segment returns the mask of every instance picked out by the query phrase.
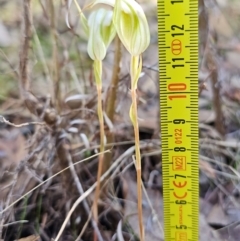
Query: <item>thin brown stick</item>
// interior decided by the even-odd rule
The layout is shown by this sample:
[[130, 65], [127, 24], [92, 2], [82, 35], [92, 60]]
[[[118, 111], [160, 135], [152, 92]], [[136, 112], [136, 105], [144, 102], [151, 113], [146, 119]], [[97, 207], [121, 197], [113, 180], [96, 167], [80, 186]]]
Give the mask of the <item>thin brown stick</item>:
[[[113, 69], [111, 82], [108, 93], [106, 103], [106, 113], [111, 122], [114, 123], [115, 109], [115, 105], [117, 97], [117, 89], [119, 81], [120, 64], [121, 56], [121, 42], [118, 36], [116, 36], [115, 41], [115, 47], [114, 64]], [[112, 153], [106, 153], [105, 158], [103, 170], [105, 172], [110, 167], [112, 159]], [[107, 137], [107, 144], [115, 142], [114, 141], [114, 133], [110, 131], [109, 131], [106, 137]], [[109, 147], [112, 148], [112, 147], [113, 146]]]
[[199, 54], [201, 58], [201, 61], [200, 66], [202, 67], [205, 63], [205, 57], [204, 59], [207, 49], [208, 40], [209, 32], [209, 18], [207, 10], [205, 6], [205, 0], [200, 0], [198, 1], [199, 5], [199, 41], [200, 39], [199, 46]]
[[114, 121], [115, 107], [116, 100], [117, 94], [117, 90], [119, 79], [120, 66], [121, 54], [121, 42], [118, 36], [116, 36], [115, 41], [115, 52], [113, 69], [111, 81], [108, 94], [107, 99], [106, 113], [108, 117], [112, 122]]
[[52, 40], [53, 50], [52, 54], [53, 62], [53, 71], [54, 89], [54, 95], [55, 95], [53, 99], [54, 100], [56, 101], [57, 109], [60, 110], [60, 72], [59, 68], [58, 49], [58, 35], [56, 27], [56, 20], [54, 4], [53, 0], [49, 0], [50, 21], [52, 36]]
[[0, 122], [2, 122], [9, 125], [14, 127], [19, 128], [26, 126], [33, 125], [31, 124], [38, 125], [43, 125], [43, 126], [47, 124], [44, 122], [29, 122], [20, 124], [16, 124], [12, 123], [7, 120], [2, 116], [0, 114]]
[[220, 135], [221, 135], [223, 139], [225, 135], [224, 118], [224, 117], [222, 109], [222, 104], [220, 91], [221, 89], [220, 83], [218, 80], [218, 73], [217, 66], [214, 54], [214, 51], [209, 51], [207, 57], [207, 61], [208, 67], [211, 72], [211, 82], [213, 94], [213, 105], [216, 117], [215, 118], [215, 126]]
[[23, 96], [24, 91], [27, 91], [29, 88], [29, 80], [28, 71], [29, 73], [28, 66], [28, 56], [30, 41], [32, 33], [31, 28], [31, 22], [32, 24], [31, 17], [31, 0], [23, 0], [23, 19], [22, 24], [23, 30], [22, 43], [19, 56], [20, 61], [19, 66], [19, 76], [20, 80], [19, 85], [21, 95]]
[[211, 80], [213, 91], [213, 103], [216, 115], [216, 120], [215, 122], [216, 128], [218, 131], [222, 136], [223, 138], [225, 135], [224, 118], [224, 117], [222, 109], [222, 104], [220, 92], [220, 88], [221, 88], [218, 81], [218, 74], [216, 68], [212, 73], [212, 82]]

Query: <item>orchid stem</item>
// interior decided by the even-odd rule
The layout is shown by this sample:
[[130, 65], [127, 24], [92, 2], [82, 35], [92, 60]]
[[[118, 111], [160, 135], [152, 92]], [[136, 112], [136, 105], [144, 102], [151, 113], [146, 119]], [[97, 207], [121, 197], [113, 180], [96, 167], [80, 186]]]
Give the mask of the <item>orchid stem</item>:
[[137, 109], [137, 83], [142, 66], [141, 65], [141, 57], [139, 56], [132, 56], [131, 59], [131, 89], [132, 105], [130, 109], [130, 117], [134, 128], [135, 140], [136, 165], [137, 177], [137, 183], [138, 203], [139, 227], [140, 231], [140, 241], [144, 241], [144, 230], [143, 224], [142, 203], [142, 198], [141, 177], [141, 156], [140, 152], [139, 133], [138, 119], [137, 116], [138, 116]]
[[[93, 212], [94, 218], [98, 224], [98, 202], [101, 185], [100, 187], [100, 180], [102, 173], [104, 157], [103, 153], [105, 148], [104, 147], [104, 122], [102, 104], [102, 61], [95, 60], [94, 63], [94, 72], [97, 90], [98, 96], [98, 104], [97, 109], [99, 121], [100, 129], [100, 152], [98, 165], [97, 182], [94, 201], [93, 206]], [[96, 233], [94, 235], [94, 240], [97, 240]]]

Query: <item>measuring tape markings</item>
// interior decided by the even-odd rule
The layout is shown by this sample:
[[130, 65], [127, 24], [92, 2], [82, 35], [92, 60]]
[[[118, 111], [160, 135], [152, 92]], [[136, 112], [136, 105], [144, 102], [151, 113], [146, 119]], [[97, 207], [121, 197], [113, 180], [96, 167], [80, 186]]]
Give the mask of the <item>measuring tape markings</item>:
[[198, 216], [199, 212], [198, 197], [198, 175], [199, 170], [198, 163], [198, 0], [158, 0], [158, 35], [159, 57], [160, 83], [161, 132], [162, 142], [162, 161], [163, 183], [164, 219], [165, 241], [175, 240], [176, 241], [198, 241]]

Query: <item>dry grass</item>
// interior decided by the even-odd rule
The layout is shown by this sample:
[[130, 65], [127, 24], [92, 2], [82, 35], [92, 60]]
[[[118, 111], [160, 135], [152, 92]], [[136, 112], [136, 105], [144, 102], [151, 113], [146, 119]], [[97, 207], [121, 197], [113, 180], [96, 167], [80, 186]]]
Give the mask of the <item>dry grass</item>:
[[[104, 195], [98, 200], [99, 218], [98, 224], [93, 218], [92, 207], [96, 185], [100, 137], [97, 109], [97, 93], [93, 75], [92, 62], [88, 57], [86, 49], [87, 39], [79, 23], [79, 16], [73, 4], [69, 7], [66, 1], [37, 1], [23, 0], [17, 1], [1, 1], [0, 46], [0, 122], [0, 236], [5, 241], [20, 240], [26, 236], [41, 241], [60, 240], [78, 240], [91, 241], [96, 233], [99, 241], [126, 240], [139, 240], [139, 230], [138, 226], [136, 172], [133, 160], [134, 156], [134, 132], [128, 115], [131, 101], [129, 64], [130, 60], [124, 48], [120, 49], [118, 40], [111, 45], [104, 63], [103, 76], [104, 131], [107, 137], [105, 156], [107, 168], [101, 178], [103, 182], [100, 190]], [[200, 46], [199, 85], [200, 175], [200, 240], [238, 240], [238, 226], [233, 224], [240, 221], [239, 196], [240, 170], [239, 117], [240, 95], [240, 37], [239, 32], [240, 6], [238, 1], [217, 1], [209, 6], [206, 1], [200, 1]], [[143, 76], [139, 79], [138, 99], [140, 148], [142, 157], [143, 221], [145, 232], [145, 240], [163, 240], [163, 219], [161, 169], [161, 143], [159, 138], [158, 61], [157, 57], [156, 3], [152, 1], [140, 1], [147, 14], [151, 30], [151, 45], [143, 56]], [[68, 28], [65, 17], [68, 12]], [[2, 33], [1, 26], [7, 30]]]

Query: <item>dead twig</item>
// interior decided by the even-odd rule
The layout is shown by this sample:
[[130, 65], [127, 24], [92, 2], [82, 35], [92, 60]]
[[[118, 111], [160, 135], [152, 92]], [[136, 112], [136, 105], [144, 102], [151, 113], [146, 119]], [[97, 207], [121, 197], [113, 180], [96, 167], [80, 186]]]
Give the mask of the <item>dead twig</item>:
[[19, 56], [20, 61], [19, 66], [19, 78], [20, 76], [19, 86], [21, 95], [23, 95], [23, 91], [28, 91], [30, 82], [29, 84], [28, 67], [28, 56], [30, 41], [32, 33], [31, 28], [32, 23], [31, 18], [31, 0], [23, 0], [23, 34], [22, 32], [23, 38]]
[[54, 78], [53, 76], [54, 82], [54, 88], [55, 86], [54, 92], [54, 96], [53, 100], [55, 100], [58, 111], [60, 110], [60, 75], [58, 51], [58, 35], [56, 27], [56, 22], [55, 9], [54, 2], [53, 0], [49, 0], [49, 9], [50, 21], [52, 38], [52, 42], [53, 50], [52, 54], [53, 58], [53, 64]]
[[40, 125], [44, 126], [47, 124], [44, 122], [29, 122], [20, 124], [16, 124], [12, 123], [7, 120], [2, 116], [0, 116], [0, 122], [7, 124], [14, 127], [19, 128], [26, 126], [33, 125], [31, 124], [36, 125]]
[[[107, 121], [109, 118], [109, 123], [114, 123], [115, 109], [115, 105], [117, 97], [117, 92], [119, 80], [120, 65], [121, 55], [121, 42], [118, 36], [116, 36], [115, 41], [115, 47], [114, 64], [113, 68], [112, 77], [110, 85], [107, 96], [106, 105], [106, 111]], [[104, 172], [110, 167], [112, 159], [112, 153], [108, 153], [105, 157]], [[115, 142], [114, 141], [114, 133], [110, 130], [107, 135], [107, 144]], [[112, 145], [111, 148], [113, 147]]]
[[[223, 111], [222, 111], [221, 90], [221, 86], [219, 81], [218, 70], [218, 66], [217, 62], [216, 55], [217, 54], [214, 49], [213, 43], [212, 41], [208, 41], [208, 50], [206, 60], [206, 64], [211, 74], [211, 83], [213, 94], [213, 106], [215, 113], [216, 116], [215, 121], [215, 127], [217, 131], [218, 131], [222, 138], [224, 138], [225, 134], [224, 117]], [[215, 39], [215, 43], [217, 41], [216, 37], [213, 33], [213, 36], [211, 36]]]

